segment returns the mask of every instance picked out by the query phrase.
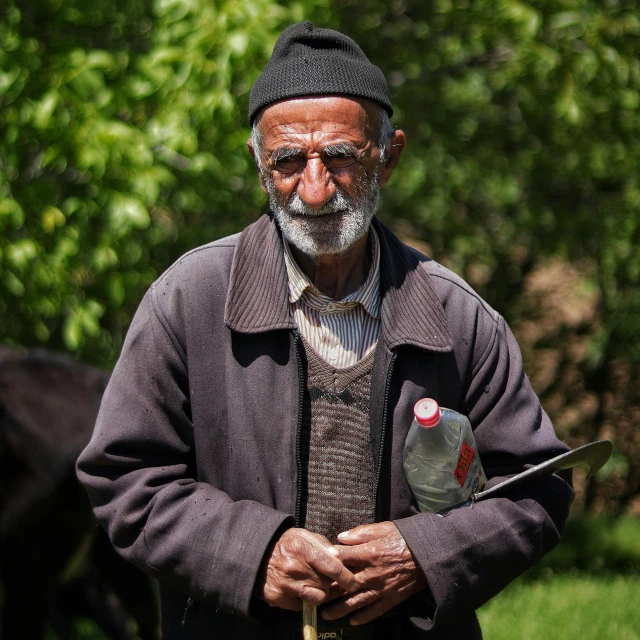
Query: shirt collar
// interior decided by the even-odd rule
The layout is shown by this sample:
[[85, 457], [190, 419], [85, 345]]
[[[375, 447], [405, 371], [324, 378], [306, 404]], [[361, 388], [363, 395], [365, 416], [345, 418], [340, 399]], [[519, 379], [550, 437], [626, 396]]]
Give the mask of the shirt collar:
[[369, 230], [369, 240], [372, 258], [368, 275], [363, 285], [354, 292], [337, 302], [317, 289], [295, 261], [288, 242], [283, 237], [284, 257], [288, 276], [289, 288], [289, 301], [293, 304], [301, 299], [305, 304], [321, 310], [329, 304], [333, 304], [333, 309], [342, 310], [361, 304], [372, 317], [380, 318], [380, 243], [375, 229], [370, 225]]
[[[229, 249], [233, 251], [225, 309], [224, 323], [231, 331], [247, 334], [258, 334], [279, 330], [293, 331], [297, 328], [290, 309], [288, 281], [280, 232], [272, 215], [264, 215], [237, 235], [201, 248], [194, 251], [210, 250], [216, 258]], [[448, 327], [443, 305], [435, 289], [432, 277], [426, 269], [430, 259], [404, 244], [382, 223], [375, 216], [372, 223], [377, 233], [380, 246], [380, 315], [385, 358], [391, 354], [387, 352], [401, 345], [410, 345], [436, 352], [445, 353], [453, 351], [453, 340]]]

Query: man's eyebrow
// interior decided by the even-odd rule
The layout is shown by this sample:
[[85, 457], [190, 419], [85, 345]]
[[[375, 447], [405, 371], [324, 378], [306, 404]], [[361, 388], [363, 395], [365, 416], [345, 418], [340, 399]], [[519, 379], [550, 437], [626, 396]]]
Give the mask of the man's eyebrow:
[[355, 146], [349, 143], [337, 143], [335, 144], [331, 144], [323, 148], [322, 151], [323, 155], [328, 156], [348, 156], [352, 155], [358, 157], [361, 155], [362, 151]]
[[294, 157], [299, 156], [303, 154], [303, 150], [300, 148], [283, 147], [279, 147], [274, 150], [270, 155], [270, 160], [274, 163], [280, 162], [280, 161]]
[[[322, 154], [329, 157], [344, 156], [354, 156], [357, 158], [362, 155], [362, 150], [352, 144], [346, 143], [338, 143], [330, 144], [322, 149]], [[305, 152], [303, 148], [289, 147], [278, 147], [271, 152], [268, 159], [274, 164], [288, 159], [303, 156]]]

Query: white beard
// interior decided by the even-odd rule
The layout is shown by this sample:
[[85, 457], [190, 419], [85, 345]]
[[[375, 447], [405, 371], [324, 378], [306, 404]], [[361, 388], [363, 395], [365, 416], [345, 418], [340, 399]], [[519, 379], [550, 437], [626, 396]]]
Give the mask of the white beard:
[[265, 179], [269, 195], [271, 209], [286, 240], [305, 254], [312, 257], [329, 254], [342, 253], [363, 237], [367, 232], [378, 205], [379, 193], [378, 173], [376, 171], [372, 179], [359, 185], [356, 196], [352, 199], [347, 196], [341, 188], [337, 187], [335, 196], [320, 209], [313, 209], [306, 205], [296, 192], [286, 203], [276, 191], [272, 181]]

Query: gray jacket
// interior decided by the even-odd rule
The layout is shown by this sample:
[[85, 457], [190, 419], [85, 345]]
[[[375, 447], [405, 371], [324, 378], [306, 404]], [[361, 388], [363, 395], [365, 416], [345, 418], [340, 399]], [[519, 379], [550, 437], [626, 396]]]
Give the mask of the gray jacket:
[[[92, 440], [78, 461], [78, 476], [89, 492], [95, 513], [119, 553], [160, 580], [165, 638], [288, 638], [290, 614], [265, 607], [251, 596], [256, 577], [270, 542], [283, 527], [294, 526], [300, 517], [299, 454], [303, 376], [298, 335], [288, 307], [287, 276], [277, 226], [265, 215], [240, 234], [208, 244], [183, 256], [147, 292], [133, 321], [104, 398]], [[410, 638], [481, 637], [474, 611], [557, 544], [573, 494], [569, 483], [556, 475], [508, 495], [451, 512], [445, 517], [418, 513], [402, 469], [402, 450], [415, 402], [426, 395], [469, 416], [490, 484], [565, 450], [523, 372], [519, 347], [505, 322], [464, 281], [440, 265], [401, 243], [387, 228], [374, 219], [381, 243], [381, 336], [375, 358], [370, 408], [378, 520], [394, 520], [427, 578], [428, 588], [397, 608]]]

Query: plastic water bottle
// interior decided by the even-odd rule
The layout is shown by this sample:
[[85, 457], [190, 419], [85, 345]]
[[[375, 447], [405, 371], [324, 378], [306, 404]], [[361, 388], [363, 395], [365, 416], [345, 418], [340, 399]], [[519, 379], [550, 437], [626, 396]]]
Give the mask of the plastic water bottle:
[[410, 428], [405, 444], [403, 463], [405, 473], [409, 484], [414, 494], [421, 512], [437, 512], [467, 501], [476, 492], [481, 490], [486, 482], [486, 476], [479, 457], [472, 428], [466, 416], [446, 408], [440, 408], [436, 401], [426, 397], [415, 404], [414, 411], [415, 418]]

